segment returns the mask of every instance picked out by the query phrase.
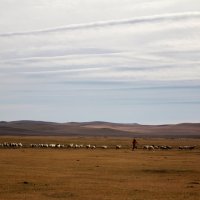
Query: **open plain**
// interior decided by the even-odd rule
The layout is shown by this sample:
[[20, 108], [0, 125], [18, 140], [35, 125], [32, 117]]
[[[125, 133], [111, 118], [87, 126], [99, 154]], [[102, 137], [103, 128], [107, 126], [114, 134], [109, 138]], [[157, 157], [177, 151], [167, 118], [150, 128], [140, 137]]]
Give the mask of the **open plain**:
[[[30, 199], [37, 200], [58, 199], [62, 200], [67, 199], [78, 200], [82, 199], [93, 200], [111, 200], [115, 199], [126, 200], [140, 200], [149, 199], [156, 200], [160, 199], [169, 200], [181, 200], [185, 199], [190, 200], [200, 200], [200, 139], [146, 139], [138, 138], [138, 145], [139, 149], [135, 151], [131, 151], [131, 138], [93, 137], [60, 137], [16, 136], [0, 136], [0, 143], [5, 142], [22, 142], [23, 144], [38, 143], [61, 143], [65, 144], [72, 143], [83, 144], [108, 145], [108, 149], [85, 149], [70, 149], [66, 148], [62, 149], [38, 148], [0, 148], [0, 199], [5, 200], [19, 200]], [[166, 145], [170, 145], [174, 148], [170, 150], [162, 150], [148, 151], [141, 149], [144, 144]], [[178, 150], [179, 145], [196, 145], [195, 150]], [[113, 147], [118, 144], [122, 144], [122, 149], [117, 150]]]

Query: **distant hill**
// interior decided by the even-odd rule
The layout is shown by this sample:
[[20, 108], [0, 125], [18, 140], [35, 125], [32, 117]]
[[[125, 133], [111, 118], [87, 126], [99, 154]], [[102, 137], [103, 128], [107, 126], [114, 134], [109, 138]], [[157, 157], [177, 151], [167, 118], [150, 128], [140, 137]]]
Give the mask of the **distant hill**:
[[0, 124], [0, 135], [25, 135], [27, 136], [38, 135], [45, 136], [43, 135], [54, 136], [105, 136], [128, 137], [168, 137], [172, 138], [179, 137], [185, 137], [200, 138], [200, 123], [186, 123], [176, 124], [154, 125], [143, 125], [135, 123], [126, 124], [105, 122], [98, 121], [90, 122], [78, 122], [58, 123], [52, 122], [34, 121], [24, 120], [22, 121], [13, 121], [9, 122], [1, 121]]

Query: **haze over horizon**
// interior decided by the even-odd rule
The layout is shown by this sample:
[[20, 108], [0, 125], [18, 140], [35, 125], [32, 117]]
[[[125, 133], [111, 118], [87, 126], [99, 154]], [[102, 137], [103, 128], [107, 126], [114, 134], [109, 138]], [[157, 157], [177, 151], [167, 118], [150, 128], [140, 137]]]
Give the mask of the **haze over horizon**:
[[66, 0], [23, 0], [19, 1], [13, 0], [1, 0], [0, 7], [0, 121], [27, 120], [36, 120], [62, 122], [104, 121], [125, 123], [158, 124], [190, 122], [200, 122], [200, 8], [200, 0], [126, 0], [122, 1], [116, 0], [76, 0], [72, 1]]

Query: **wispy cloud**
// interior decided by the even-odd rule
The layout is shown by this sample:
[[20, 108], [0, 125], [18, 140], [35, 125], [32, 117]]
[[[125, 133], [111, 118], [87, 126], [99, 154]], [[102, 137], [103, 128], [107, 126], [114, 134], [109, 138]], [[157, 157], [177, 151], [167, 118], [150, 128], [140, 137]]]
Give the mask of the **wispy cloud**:
[[166, 14], [162, 15], [148, 16], [130, 19], [117, 20], [107, 21], [101, 21], [92, 23], [80, 24], [74, 24], [63, 27], [59, 27], [48, 29], [40, 30], [25, 32], [2, 33], [0, 33], [0, 37], [4, 37], [26, 35], [35, 35], [49, 33], [65, 31], [82, 30], [86, 29], [101, 28], [113, 26], [124, 25], [129, 25], [148, 23], [155, 23], [165, 21], [176, 21], [190, 19], [196, 18], [200, 19], [200, 12], [186, 12], [184, 13], [180, 13]]

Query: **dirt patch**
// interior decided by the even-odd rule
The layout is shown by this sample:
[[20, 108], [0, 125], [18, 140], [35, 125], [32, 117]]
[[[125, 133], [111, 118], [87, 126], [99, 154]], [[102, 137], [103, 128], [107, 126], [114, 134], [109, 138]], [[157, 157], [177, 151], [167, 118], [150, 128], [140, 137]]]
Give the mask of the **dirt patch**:
[[199, 185], [200, 183], [196, 181], [192, 181], [194, 182], [190, 182], [187, 184], [192, 184]]
[[171, 173], [175, 174], [173, 173], [195, 173], [195, 171], [193, 170], [183, 170], [169, 169], [146, 169], [142, 170], [142, 172], [149, 173], [159, 173], [164, 174]]
[[49, 198], [56, 198], [54, 199], [66, 198], [64, 199], [71, 197], [75, 197], [75, 194], [71, 192], [62, 192], [58, 193], [60, 192], [57, 192], [53, 193], [48, 194], [50, 193], [46, 194], [48, 193], [46, 193], [43, 195]]

